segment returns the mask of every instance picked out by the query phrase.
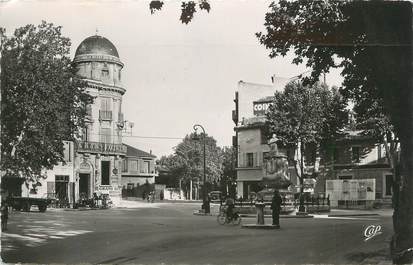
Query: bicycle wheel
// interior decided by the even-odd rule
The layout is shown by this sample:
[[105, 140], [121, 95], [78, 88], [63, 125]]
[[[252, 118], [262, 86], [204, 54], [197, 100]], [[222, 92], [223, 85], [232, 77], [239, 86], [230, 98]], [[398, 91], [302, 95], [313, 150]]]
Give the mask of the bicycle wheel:
[[232, 219], [232, 223], [235, 225], [239, 225], [241, 222], [241, 216], [239, 214], [235, 214], [234, 218]]
[[220, 213], [217, 217], [217, 221], [220, 225], [224, 225], [226, 222], [226, 215], [224, 213]]

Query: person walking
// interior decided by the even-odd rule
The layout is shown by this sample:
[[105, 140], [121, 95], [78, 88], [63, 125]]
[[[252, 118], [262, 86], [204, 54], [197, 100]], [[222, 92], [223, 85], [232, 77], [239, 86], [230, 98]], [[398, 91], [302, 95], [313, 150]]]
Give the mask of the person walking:
[[8, 207], [7, 202], [6, 200], [3, 200], [1, 204], [1, 230], [2, 232], [7, 231], [8, 212]]
[[275, 189], [274, 194], [272, 200], [271, 206], [272, 212], [272, 225], [275, 226], [280, 227], [279, 220], [279, 216], [281, 209], [282, 199], [277, 189], [276, 191]]

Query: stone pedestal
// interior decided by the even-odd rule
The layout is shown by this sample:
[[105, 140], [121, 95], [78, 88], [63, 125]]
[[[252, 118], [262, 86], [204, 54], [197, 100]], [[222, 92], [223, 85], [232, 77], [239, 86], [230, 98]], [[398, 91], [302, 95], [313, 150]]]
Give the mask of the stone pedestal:
[[265, 203], [263, 202], [256, 202], [255, 204], [257, 215], [257, 225], [263, 225], [265, 224], [264, 217], [264, 211]]

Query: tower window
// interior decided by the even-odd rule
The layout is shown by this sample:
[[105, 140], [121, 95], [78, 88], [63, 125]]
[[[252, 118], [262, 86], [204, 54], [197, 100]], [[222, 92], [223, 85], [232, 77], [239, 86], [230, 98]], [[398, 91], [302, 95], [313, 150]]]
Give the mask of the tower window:
[[102, 77], [103, 77], [107, 78], [109, 75], [109, 70], [107, 69], [102, 69]]
[[245, 166], [249, 167], [253, 167], [254, 163], [254, 160], [253, 153], [248, 153], [246, 154], [247, 156], [247, 165]]

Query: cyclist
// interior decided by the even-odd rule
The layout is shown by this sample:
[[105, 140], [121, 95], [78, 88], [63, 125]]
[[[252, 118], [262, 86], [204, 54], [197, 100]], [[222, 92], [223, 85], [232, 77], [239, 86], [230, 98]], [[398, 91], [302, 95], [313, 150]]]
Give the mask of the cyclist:
[[233, 212], [233, 210], [235, 206], [234, 198], [233, 200], [232, 198], [228, 196], [225, 201], [226, 209], [226, 213], [228, 220], [232, 220], [234, 215]]

